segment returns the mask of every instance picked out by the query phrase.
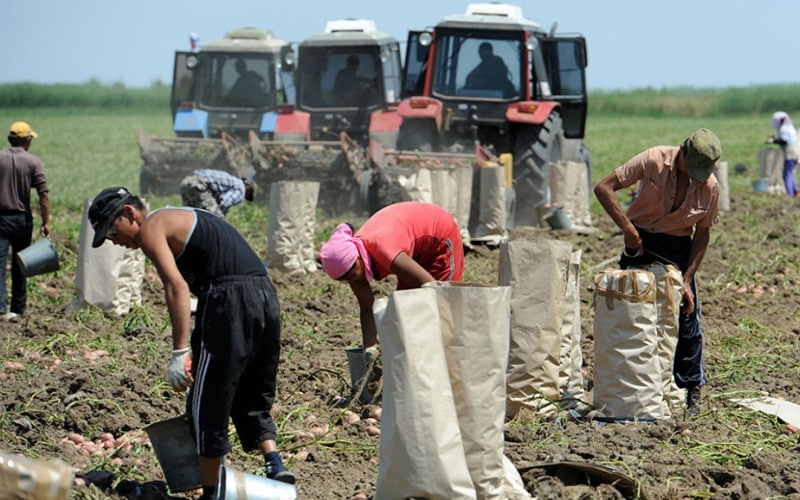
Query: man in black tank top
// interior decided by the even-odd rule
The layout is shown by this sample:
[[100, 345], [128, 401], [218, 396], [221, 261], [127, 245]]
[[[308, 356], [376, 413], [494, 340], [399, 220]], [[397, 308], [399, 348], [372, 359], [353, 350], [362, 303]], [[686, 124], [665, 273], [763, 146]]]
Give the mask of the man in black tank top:
[[[163, 283], [172, 329], [173, 352], [168, 368], [169, 381], [178, 392], [188, 390], [187, 413], [193, 424], [198, 447], [204, 493], [202, 498], [214, 498], [222, 460], [232, 447], [228, 439], [228, 418], [232, 419], [245, 452], [258, 449], [264, 457], [268, 478], [294, 484], [295, 476], [283, 466], [276, 444], [277, 429], [270, 414], [276, 391], [276, 381], [280, 350], [280, 313], [277, 295], [261, 260], [237, 230], [221, 218], [203, 210], [188, 208], [164, 208], [149, 212], [139, 197], [132, 195], [125, 187], [113, 187], [101, 191], [90, 206], [89, 217], [94, 230], [93, 247], [99, 247], [107, 239], [118, 245], [141, 249], [154, 264]], [[190, 291], [199, 298], [194, 327], [190, 337]]]

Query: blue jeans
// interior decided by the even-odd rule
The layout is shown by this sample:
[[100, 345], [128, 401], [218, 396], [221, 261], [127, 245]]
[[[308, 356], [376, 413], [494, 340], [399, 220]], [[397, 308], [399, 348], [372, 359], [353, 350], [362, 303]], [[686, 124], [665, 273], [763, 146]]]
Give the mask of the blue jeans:
[[788, 195], [793, 197], [796, 196], [798, 189], [794, 173], [794, 170], [797, 164], [797, 160], [791, 159], [792, 160], [786, 159], [788, 160], [784, 160], [783, 169], [783, 179], [786, 191]]
[[[7, 313], [7, 300], [6, 267], [9, 257], [12, 259], [11, 272], [12, 295], [10, 306], [10, 313], [24, 314], [26, 306], [27, 282], [26, 277], [18, 265], [15, 258], [16, 254], [26, 248], [31, 244], [33, 229], [33, 220], [31, 215], [26, 213], [16, 213], [14, 214], [0, 214], [0, 313]], [[9, 256], [9, 249], [13, 250]]]

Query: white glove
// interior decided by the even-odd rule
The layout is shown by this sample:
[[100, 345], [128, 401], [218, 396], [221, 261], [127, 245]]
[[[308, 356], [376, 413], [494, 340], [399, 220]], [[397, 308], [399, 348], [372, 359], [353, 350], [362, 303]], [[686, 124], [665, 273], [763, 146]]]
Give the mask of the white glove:
[[191, 363], [189, 348], [172, 350], [172, 356], [168, 366], [168, 379], [174, 389], [181, 392], [185, 391], [192, 383], [191, 377], [187, 370], [187, 362]]

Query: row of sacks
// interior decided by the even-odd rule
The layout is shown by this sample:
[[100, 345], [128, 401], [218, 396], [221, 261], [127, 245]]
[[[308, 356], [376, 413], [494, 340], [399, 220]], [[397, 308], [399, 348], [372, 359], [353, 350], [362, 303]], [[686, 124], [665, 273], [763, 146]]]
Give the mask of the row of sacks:
[[[93, 200], [85, 199], [83, 208], [75, 283], [75, 298], [64, 308], [68, 312], [86, 305], [93, 305], [108, 313], [122, 316], [128, 314], [132, 308], [142, 304], [142, 288], [145, 275], [146, 258], [141, 251], [116, 245], [103, 245], [98, 248], [92, 248], [93, 230], [88, 218], [88, 210]], [[269, 208], [268, 232], [268, 250], [265, 266], [287, 273], [304, 273], [316, 271], [317, 267], [313, 241], [319, 182], [281, 182], [272, 186]]]
[[[398, 184], [404, 188], [402, 201], [418, 201], [435, 203], [453, 214], [458, 224], [464, 244], [468, 246], [475, 242], [496, 245], [508, 238], [508, 230], [514, 226], [517, 202], [508, 167], [497, 161], [487, 160], [477, 169], [461, 167], [434, 169], [418, 168], [410, 175], [398, 177]], [[549, 164], [548, 169], [549, 186], [547, 203], [527, 219], [527, 223], [534, 226], [565, 229], [562, 224], [559, 228], [547, 219], [557, 209], [562, 210], [572, 229], [587, 229], [592, 226], [590, 210], [589, 180], [586, 162], [561, 161]]]
[[[477, 169], [476, 175], [471, 168], [416, 169], [413, 175], [397, 179], [403, 191], [403, 200], [436, 203], [455, 215], [465, 245], [470, 247], [473, 241], [497, 245], [506, 239], [513, 214], [513, 190], [508, 188], [508, 172], [506, 167], [496, 162], [489, 162]], [[88, 209], [92, 200], [86, 199], [84, 205], [76, 280], [76, 297], [66, 308], [72, 310], [85, 304], [95, 305], [107, 312], [122, 315], [127, 314], [132, 307], [141, 305], [141, 288], [144, 275], [145, 259], [141, 252], [112, 245], [104, 245], [99, 248], [91, 248], [91, 226], [88, 222]], [[275, 183], [270, 188], [266, 267], [285, 273], [302, 274], [316, 271], [317, 265], [313, 240], [320, 183], [308, 181], [284, 181]], [[585, 162], [558, 162], [550, 167], [552, 197], [565, 207], [566, 216], [576, 228], [591, 226], [588, 203], [588, 182]], [[477, 199], [472, 200], [473, 182], [481, 184]]]
[[[511, 321], [505, 417], [512, 419], [523, 406], [541, 414], [591, 405], [610, 418], [660, 418], [670, 416], [683, 402], [681, 391], [674, 385], [671, 368], [677, 335], [677, 318], [680, 299], [680, 272], [670, 266], [655, 265], [652, 269], [626, 271], [609, 269], [595, 277], [595, 300], [593, 397], [586, 396], [582, 371], [580, 295], [579, 291], [581, 251], [566, 242], [544, 239], [504, 241], [501, 246], [498, 284], [511, 287]], [[68, 309], [87, 303], [96, 305], [108, 312], [124, 315], [134, 306], [141, 304], [145, 259], [142, 252], [113, 245], [91, 248], [91, 226], [86, 218], [91, 200], [85, 200], [76, 280], [77, 296]], [[316, 183], [289, 182], [273, 185], [270, 201], [267, 266], [290, 272], [295, 271], [310, 272], [317, 269], [313, 246]], [[298, 245], [298, 238], [307, 240], [309, 245]]]
[[[523, 406], [541, 414], [591, 405], [611, 418], [659, 418], [671, 415], [684, 400], [673, 381], [671, 367], [677, 335], [677, 318], [680, 299], [680, 272], [670, 266], [655, 265], [651, 270], [607, 270], [595, 277], [596, 311], [594, 326], [594, 394], [590, 399], [585, 392], [582, 370], [580, 295], [579, 291], [581, 251], [566, 242], [544, 239], [507, 241], [501, 245], [498, 284], [511, 287], [511, 330], [508, 368], [506, 416], [512, 419]], [[91, 200], [85, 200], [76, 280], [77, 297], [67, 308], [89, 303], [123, 316], [134, 306], [141, 304], [145, 259], [141, 252], [114, 245], [91, 248], [91, 227], [86, 216]], [[290, 182], [273, 185], [270, 201], [267, 266], [284, 271], [310, 272], [316, 269], [313, 242], [316, 186], [312, 183]], [[298, 238], [308, 240], [309, 245], [298, 245]]]
[[668, 417], [684, 401], [672, 380], [672, 362], [676, 339], [681, 285], [680, 271], [671, 266], [656, 265], [634, 270], [607, 269], [595, 277], [594, 363], [593, 396], [585, 391], [581, 342], [580, 283], [581, 251], [567, 242], [545, 239], [504, 241], [500, 247], [498, 287], [466, 283], [430, 283], [419, 289], [398, 291], [376, 301], [374, 309], [383, 358], [382, 425], [376, 497], [475, 498], [527, 498], [518, 472], [504, 454], [503, 425], [526, 409], [545, 417], [563, 410], [596, 411], [599, 417], [614, 421], [651, 420]]
[[581, 251], [567, 242], [545, 239], [507, 241], [500, 246], [499, 287], [452, 283], [433, 283], [416, 290], [399, 291], [376, 303], [375, 310], [383, 362], [383, 407], [377, 495], [392, 493], [394, 497], [459, 498], [527, 498], [518, 473], [503, 453], [503, 423], [525, 408], [544, 415], [567, 409], [597, 409], [604, 418], [620, 421], [665, 419], [684, 401], [672, 379], [672, 362], [677, 335], [681, 285], [680, 271], [671, 266], [656, 265], [634, 270], [607, 269], [595, 276], [594, 367], [593, 397], [586, 397], [582, 367], [580, 293]]
[[672, 367], [677, 343], [682, 279], [680, 270], [673, 266], [656, 263], [640, 269], [606, 269], [594, 276], [593, 368], [591, 393], [587, 393], [584, 383], [579, 282], [581, 251], [567, 242], [543, 239], [511, 241], [501, 247], [499, 283], [511, 285], [511, 341], [508, 370], [506, 418], [514, 418], [522, 407], [543, 415], [564, 410], [577, 410], [580, 414], [595, 409], [595, 418], [617, 421], [639, 420], [644, 421], [666, 418], [682, 412], [685, 399], [684, 391], [675, 384]]

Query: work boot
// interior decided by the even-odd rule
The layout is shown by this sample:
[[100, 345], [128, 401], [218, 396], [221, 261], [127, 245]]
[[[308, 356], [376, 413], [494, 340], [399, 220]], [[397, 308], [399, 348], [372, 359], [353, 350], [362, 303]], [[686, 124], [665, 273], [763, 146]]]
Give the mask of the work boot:
[[286, 469], [283, 464], [277, 451], [268, 453], [265, 457], [266, 475], [267, 478], [289, 484], [295, 484], [296, 479], [294, 474]]
[[694, 417], [698, 416], [700, 412], [701, 398], [700, 386], [691, 386], [687, 388], [687, 398], [686, 402], [687, 408], [687, 413], [689, 417]]

